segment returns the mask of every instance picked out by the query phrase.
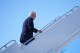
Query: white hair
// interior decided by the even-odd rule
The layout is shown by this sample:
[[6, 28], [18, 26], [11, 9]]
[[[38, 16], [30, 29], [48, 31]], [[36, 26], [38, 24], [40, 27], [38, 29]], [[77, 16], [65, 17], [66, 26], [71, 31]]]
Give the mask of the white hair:
[[36, 12], [32, 11], [30, 12], [29, 12], [28, 16], [31, 16], [32, 14], [36, 15]]

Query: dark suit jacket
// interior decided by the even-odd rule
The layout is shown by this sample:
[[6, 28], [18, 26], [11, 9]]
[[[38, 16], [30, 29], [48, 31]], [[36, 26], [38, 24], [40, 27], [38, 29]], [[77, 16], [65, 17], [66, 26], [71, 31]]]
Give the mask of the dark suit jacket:
[[30, 17], [29, 17], [24, 21], [22, 31], [20, 39], [21, 44], [22, 43], [24, 43], [28, 40], [33, 37], [33, 32], [37, 33], [38, 30], [35, 28], [34, 27], [33, 19]]

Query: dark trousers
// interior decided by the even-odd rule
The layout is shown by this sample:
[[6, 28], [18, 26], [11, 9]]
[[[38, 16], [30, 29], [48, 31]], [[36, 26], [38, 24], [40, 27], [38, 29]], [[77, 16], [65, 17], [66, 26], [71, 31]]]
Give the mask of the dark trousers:
[[33, 37], [33, 35], [21, 35], [20, 40], [21, 43], [23, 44]]

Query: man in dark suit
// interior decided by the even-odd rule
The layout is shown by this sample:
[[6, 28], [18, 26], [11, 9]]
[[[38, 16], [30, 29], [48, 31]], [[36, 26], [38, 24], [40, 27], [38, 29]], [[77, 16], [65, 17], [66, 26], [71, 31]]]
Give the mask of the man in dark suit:
[[[33, 38], [32, 39], [30, 42], [33, 40], [36, 39], [31, 37], [33, 37], [33, 32], [38, 33], [36, 32], [42, 33], [42, 31], [35, 28], [34, 29], [34, 25], [33, 21], [36, 17], [36, 13], [32, 11], [32, 12], [29, 13], [29, 17], [24, 21], [22, 31], [20, 39], [20, 42], [23, 44], [30, 39]], [[26, 44], [30, 43], [29, 42], [27, 43]]]

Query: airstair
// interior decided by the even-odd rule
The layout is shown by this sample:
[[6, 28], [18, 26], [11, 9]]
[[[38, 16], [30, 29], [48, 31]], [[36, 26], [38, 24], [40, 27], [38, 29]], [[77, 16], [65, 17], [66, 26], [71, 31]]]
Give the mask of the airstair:
[[[44, 27], [42, 29], [43, 33], [39, 34], [41, 33], [38, 33], [34, 35], [35, 38], [36, 39], [27, 45], [23, 45], [21, 43], [20, 45], [14, 40], [12, 40], [0, 48], [0, 53], [60, 53], [61, 50], [68, 44], [72, 41], [78, 38], [79, 36], [80, 38], [80, 7], [78, 6], [76, 6], [69, 11], [63, 15], [58, 17], [54, 20], [52, 21]], [[30, 38], [29, 42], [31, 40]]]

